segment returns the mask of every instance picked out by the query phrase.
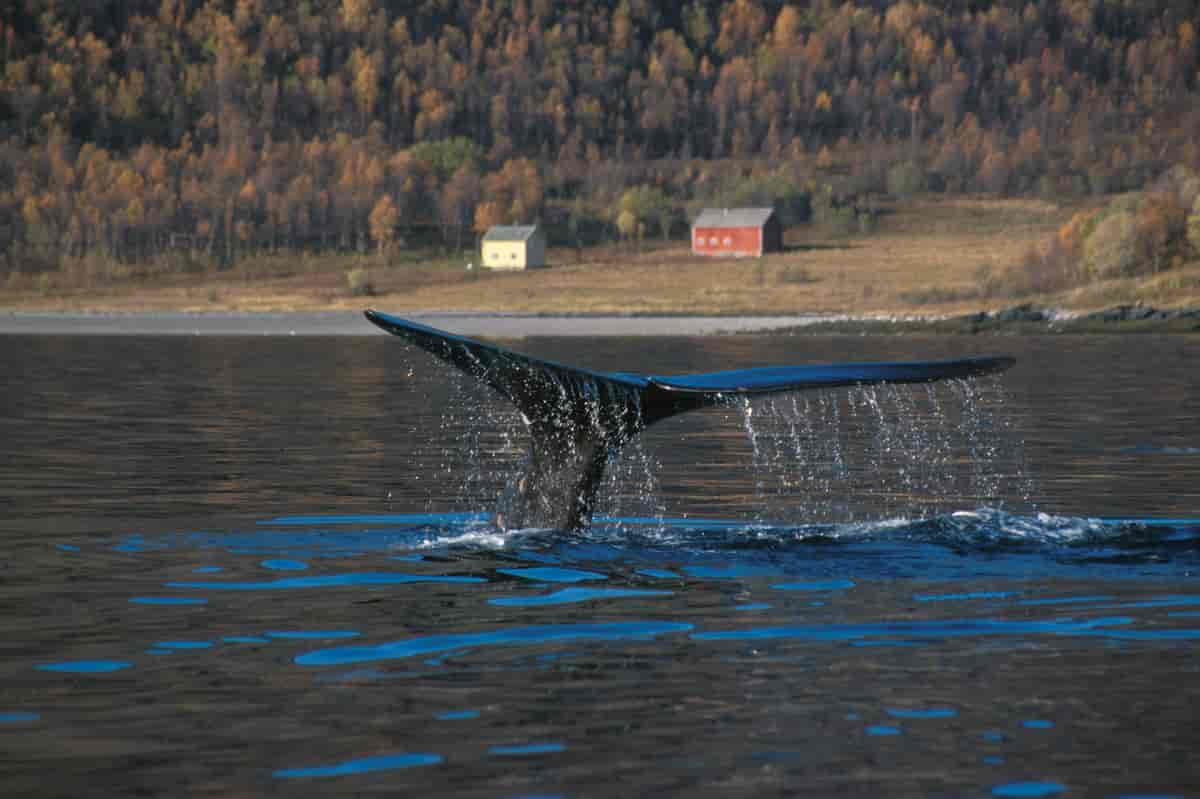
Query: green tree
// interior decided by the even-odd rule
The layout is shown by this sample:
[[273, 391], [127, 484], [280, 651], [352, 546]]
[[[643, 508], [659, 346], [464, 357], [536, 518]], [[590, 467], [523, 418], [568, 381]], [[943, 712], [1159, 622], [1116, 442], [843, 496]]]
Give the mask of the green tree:
[[673, 219], [673, 208], [669, 199], [661, 189], [648, 185], [640, 185], [625, 191], [618, 204], [618, 225], [622, 213], [627, 212], [632, 213], [636, 224], [657, 227], [664, 241], [668, 239]]
[[439, 183], [443, 183], [461, 169], [476, 171], [482, 159], [480, 147], [471, 139], [460, 137], [418, 143], [408, 150], [414, 160], [424, 165], [433, 172]]
[[630, 210], [626, 209], [620, 211], [617, 217], [616, 222], [618, 230], [621, 236], [628, 241], [632, 240], [636, 235], [639, 228], [641, 226], [635, 213]]
[[925, 190], [925, 174], [923, 168], [914, 161], [908, 160], [893, 165], [888, 169], [886, 179], [888, 193], [895, 197], [906, 198]]

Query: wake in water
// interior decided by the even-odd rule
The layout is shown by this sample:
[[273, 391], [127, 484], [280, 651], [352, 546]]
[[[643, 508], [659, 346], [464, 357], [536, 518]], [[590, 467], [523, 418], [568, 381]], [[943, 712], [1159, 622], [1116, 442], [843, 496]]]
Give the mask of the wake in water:
[[217, 548], [236, 553], [298, 557], [337, 557], [380, 552], [401, 560], [460, 550], [494, 551], [592, 547], [591, 555], [646, 549], [664, 550], [680, 556], [763, 550], [803, 555], [822, 545], [826, 554], [861, 552], [862, 548], [880, 545], [933, 546], [959, 553], [1027, 552], [1049, 557], [1085, 558], [1118, 551], [1143, 553], [1148, 559], [1200, 554], [1200, 519], [1113, 519], [1058, 516], [1049, 514], [1017, 515], [996, 509], [984, 508], [922, 518], [895, 517], [872, 521], [791, 525], [711, 519], [680, 519], [633, 517], [598, 517], [590, 530], [566, 536], [555, 530], [499, 530], [484, 513], [402, 514], [279, 517], [260, 521], [254, 530], [180, 533], [150, 539], [130, 535], [114, 547], [126, 552], [173, 548]]

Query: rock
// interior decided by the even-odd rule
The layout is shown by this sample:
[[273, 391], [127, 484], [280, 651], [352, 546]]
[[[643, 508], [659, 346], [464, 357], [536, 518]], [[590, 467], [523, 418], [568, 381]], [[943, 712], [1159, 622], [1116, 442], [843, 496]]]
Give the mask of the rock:
[[1115, 322], [1126, 321], [1129, 317], [1129, 313], [1135, 307], [1130, 305], [1121, 305], [1088, 314], [1081, 318], [1090, 321]]
[[1036, 308], [1029, 304], [1024, 304], [994, 312], [991, 316], [991, 320], [1002, 322], [1039, 322], [1048, 321], [1049, 315], [1042, 309]]
[[1113, 322], [1143, 321], [1147, 320], [1158, 321], [1169, 321], [1181, 319], [1193, 319], [1200, 318], [1200, 309], [1158, 309], [1151, 306], [1126, 304], [1117, 306], [1088, 314], [1080, 318], [1086, 321]]
[[1133, 321], [1151, 318], [1157, 313], [1156, 309], [1147, 306], [1131, 305], [1127, 304], [1101, 310], [1087, 315], [1082, 318], [1091, 321], [1116, 322]]

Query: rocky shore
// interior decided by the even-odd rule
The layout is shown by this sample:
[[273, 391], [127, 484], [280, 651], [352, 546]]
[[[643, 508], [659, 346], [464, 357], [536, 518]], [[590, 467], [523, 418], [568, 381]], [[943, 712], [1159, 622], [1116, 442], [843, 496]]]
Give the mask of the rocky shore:
[[[471, 312], [423, 312], [404, 314], [410, 319], [463, 335], [508, 339], [530, 336], [697, 336], [748, 333], [782, 335], [1027, 334], [1200, 333], [1200, 309], [1163, 309], [1142, 305], [1123, 305], [1088, 313], [1075, 313], [1025, 304], [994, 311], [984, 311], [952, 317], [893, 316], [889, 317], [797, 315], [690, 315], [530, 314]], [[165, 312], [137, 313], [0, 311], [0, 335], [213, 335], [236, 336], [279, 335], [375, 335], [380, 332], [364, 320], [360, 311], [308, 312]]]
[[819, 322], [772, 331], [781, 334], [795, 335], [866, 334], [1005, 334], [1012, 335], [1063, 334], [1155, 333], [1159, 334], [1200, 333], [1200, 308], [1174, 309], [1161, 309], [1145, 305], [1120, 305], [1094, 312], [1077, 313], [1023, 304], [995, 311], [985, 311], [949, 317], [846, 318]]

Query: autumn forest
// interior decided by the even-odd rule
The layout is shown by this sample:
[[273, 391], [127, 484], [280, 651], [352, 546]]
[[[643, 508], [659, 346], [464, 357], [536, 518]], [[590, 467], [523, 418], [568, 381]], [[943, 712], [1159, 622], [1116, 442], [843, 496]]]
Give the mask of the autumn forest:
[[628, 236], [669, 237], [686, 230], [687, 218], [703, 205], [779, 203], [789, 221], [841, 224], [848, 236], [870, 225], [871, 197], [931, 193], [1033, 196], [1056, 200], [1095, 198], [1174, 182], [1149, 223], [1144, 205], [1127, 208], [1132, 225], [1160, 224], [1164, 235], [1184, 243], [1200, 158], [1200, 4], [1192, 0], [935, 0], [931, 2], [699, 0], [687, 3], [509, 0], [11, 0], [0, 15], [0, 276], [54, 272], [104, 276], [131, 269], [187, 271], [223, 268], [255, 253], [388, 251], [414, 247], [465, 248], [492, 223], [542, 221], [559, 247]]

